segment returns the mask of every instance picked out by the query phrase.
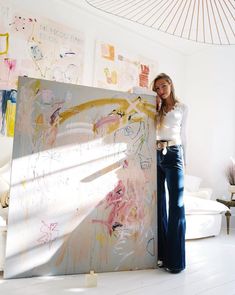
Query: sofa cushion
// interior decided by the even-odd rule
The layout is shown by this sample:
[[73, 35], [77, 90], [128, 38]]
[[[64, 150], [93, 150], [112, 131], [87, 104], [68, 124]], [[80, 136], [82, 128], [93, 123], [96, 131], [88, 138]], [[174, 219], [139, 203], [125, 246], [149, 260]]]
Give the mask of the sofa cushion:
[[199, 188], [199, 190], [198, 191], [190, 192], [185, 190], [184, 195], [184, 197], [190, 196], [191, 197], [197, 197], [203, 199], [209, 199], [207, 200], [211, 199], [212, 194], [213, 190], [210, 188]]
[[186, 215], [189, 214], [219, 214], [224, 212], [229, 211], [229, 208], [222, 204], [218, 202], [213, 200], [209, 200], [203, 199], [196, 197], [186, 196], [188, 197], [184, 198], [185, 210]]

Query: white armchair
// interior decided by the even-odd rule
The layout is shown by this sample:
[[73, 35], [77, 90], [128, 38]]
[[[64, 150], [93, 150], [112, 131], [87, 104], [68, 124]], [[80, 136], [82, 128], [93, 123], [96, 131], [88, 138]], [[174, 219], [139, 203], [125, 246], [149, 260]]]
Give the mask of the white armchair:
[[186, 239], [194, 239], [215, 236], [219, 234], [221, 229], [222, 216], [224, 212], [228, 211], [228, 208], [222, 204], [216, 201], [211, 199], [213, 190], [210, 188], [204, 188], [200, 186], [202, 179], [198, 177], [187, 175], [185, 175], [185, 185], [184, 198], [186, 218]]

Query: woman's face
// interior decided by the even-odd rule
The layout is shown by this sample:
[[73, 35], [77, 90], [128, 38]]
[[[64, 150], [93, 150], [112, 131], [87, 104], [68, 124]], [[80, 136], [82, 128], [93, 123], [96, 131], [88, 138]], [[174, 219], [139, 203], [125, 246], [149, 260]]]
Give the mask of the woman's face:
[[171, 83], [164, 79], [159, 79], [155, 82], [154, 86], [155, 84], [155, 91], [156, 91], [158, 96], [162, 99], [166, 99], [170, 97], [171, 93]]

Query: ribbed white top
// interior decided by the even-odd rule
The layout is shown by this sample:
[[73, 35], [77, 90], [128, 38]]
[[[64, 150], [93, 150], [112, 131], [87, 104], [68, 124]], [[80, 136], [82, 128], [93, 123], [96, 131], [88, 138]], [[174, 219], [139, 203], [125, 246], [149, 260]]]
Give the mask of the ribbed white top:
[[165, 115], [162, 123], [161, 127], [157, 129], [157, 135], [156, 133], [157, 140], [173, 140], [177, 142], [177, 144], [182, 144], [184, 152], [184, 159], [185, 161], [186, 147], [186, 125], [188, 110], [187, 106], [185, 104], [178, 102], [180, 103], [176, 103], [175, 107]]

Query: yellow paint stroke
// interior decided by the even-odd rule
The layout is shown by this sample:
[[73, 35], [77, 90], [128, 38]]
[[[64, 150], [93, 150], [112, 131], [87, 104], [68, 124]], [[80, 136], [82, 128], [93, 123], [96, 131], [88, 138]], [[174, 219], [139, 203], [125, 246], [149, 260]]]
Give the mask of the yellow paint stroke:
[[25, 189], [26, 189], [26, 185], [27, 181], [26, 180], [22, 180], [21, 183], [24, 188]]
[[40, 135], [40, 133], [44, 128], [45, 130], [45, 125], [44, 118], [42, 113], [41, 113], [36, 117], [35, 121], [34, 134], [33, 138], [33, 142], [36, 142]]
[[58, 255], [56, 259], [55, 266], [57, 267], [61, 265], [65, 257], [66, 251], [68, 247], [68, 240], [67, 242], [68, 236], [65, 240], [64, 238], [64, 244], [61, 246], [59, 255]]
[[35, 122], [37, 125], [41, 125], [44, 124], [44, 120], [43, 115], [41, 112], [37, 117], [35, 121]]
[[66, 120], [75, 115], [85, 110], [91, 109], [95, 107], [100, 107], [109, 104], [118, 104], [120, 108], [121, 109], [126, 110], [129, 104], [126, 100], [127, 99], [117, 98], [100, 98], [102, 99], [93, 100], [73, 107], [67, 110], [60, 114], [61, 120], [60, 118], [60, 123], [62, 123]]
[[[140, 117], [132, 118], [133, 122], [138, 122], [143, 121], [142, 113], [146, 114], [149, 117], [155, 121], [156, 118], [155, 106], [138, 97], [137, 96], [134, 100], [130, 101], [124, 98], [101, 98], [96, 100], [92, 100], [88, 102], [72, 107], [65, 111], [60, 114], [60, 124], [61, 124], [68, 119], [72, 117], [85, 110], [110, 104], [113, 105], [118, 104], [118, 108], [115, 109], [114, 113], [122, 114], [121, 119], [121, 125], [127, 124], [129, 116], [136, 113], [140, 113]], [[111, 124], [108, 129], [107, 133], [112, 133], [120, 127], [120, 123], [116, 122], [118, 123]]]
[[16, 103], [12, 103], [12, 102], [8, 100], [7, 103], [6, 118], [6, 122], [7, 136], [12, 137], [14, 136], [15, 117], [16, 115]]
[[117, 84], [117, 72], [116, 71], [112, 71], [111, 74], [111, 80], [113, 84]]
[[36, 96], [38, 93], [40, 89], [41, 85], [41, 81], [39, 80], [37, 80], [30, 85], [33, 92], [34, 92], [34, 96]]
[[114, 61], [115, 57], [115, 50], [114, 46], [107, 44], [101, 44], [101, 55], [102, 57], [111, 61]]
[[4, 51], [0, 51], [0, 55], [3, 55], [8, 53], [9, 45], [9, 33], [4, 33], [6, 34], [0, 34], [0, 37], [5, 37], [5, 43], [6, 41], [5, 46], [5, 50]]
[[101, 247], [103, 247], [105, 245], [107, 238], [104, 234], [100, 233], [99, 232], [96, 236], [96, 240], [99, 242]]
[[110, 72], [111, 71], [107, 68], [104, 68], [104, 73], [106, 78], [106, 82], [109, 84], [117, 84], [117, 72], [115, 70]]

